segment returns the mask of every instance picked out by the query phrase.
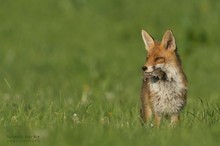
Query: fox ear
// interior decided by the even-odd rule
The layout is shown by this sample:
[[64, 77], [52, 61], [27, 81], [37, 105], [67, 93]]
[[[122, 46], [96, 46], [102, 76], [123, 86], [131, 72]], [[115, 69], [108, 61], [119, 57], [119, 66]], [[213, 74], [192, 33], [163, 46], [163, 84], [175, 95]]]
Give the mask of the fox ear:
[[175, 38], [174, 37], [172, 32], [173, 31], [167, 30], [164, 35], [161, 43], [165, 49], [166, 49], [174, 51], [176, 48]]
[[150, 49], [150, 47], [151, 49], [154, 44], [154, 40], [146, 31], [142, 30], [142, 36], [145, 46], [146, 50], [149, 51]]

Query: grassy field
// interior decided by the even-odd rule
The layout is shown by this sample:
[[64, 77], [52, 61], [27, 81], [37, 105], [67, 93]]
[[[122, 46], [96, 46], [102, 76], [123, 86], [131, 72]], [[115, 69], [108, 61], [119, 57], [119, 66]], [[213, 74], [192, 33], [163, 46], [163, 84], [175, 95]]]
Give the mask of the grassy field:
[[[39, 145], [46, 146], [51, 145], [74, 146], [140, 146], [144, 145], [157, 146], [166, 145], [191, 146], [219, 146], [220, 124], [220, 56], [219, 43], [220, 39], [219, 24], [220, 2], [216, 0], [209, 1], [205, 0], [198, 1], [194, 0], [177, 1], [167, 0], [162, 1], [156, 0], [152, 2], [145, 0], [130, 1], [120, 0], [105, 1], [101, 0], [64, 0], [60, 1], [56, 0], [0, 0], [0, 146], [29, 145]], [[189, 81], [188, 103], [181, 115], [181, 124], [174, 129], [168, 127], [168, 121], [164, 120], [160, 129], [151, 128], [147, 125], [141, 126], [139, 116], [140, 101], [139, 97], [141, 82], [141, 68], [144, 63], [146, 54], [141, 36], [141, 29], [145, 29], [157, 39], [160, 40], [166, 29], [172, 29], [174, 33], [185, 71]]]

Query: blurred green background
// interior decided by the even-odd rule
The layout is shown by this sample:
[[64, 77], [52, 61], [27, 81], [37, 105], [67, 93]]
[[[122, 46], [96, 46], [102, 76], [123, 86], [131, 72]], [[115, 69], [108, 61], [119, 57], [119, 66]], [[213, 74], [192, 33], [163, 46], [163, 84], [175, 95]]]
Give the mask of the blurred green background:
[[[26, 135], [32, 135], [36, 133], [42, 137], [37, 144], [44, 145], [129, 145], [144, 145], [147, 140], [156, 145], [176, 145], [175, 139], [184, 140], [177, 145], [193, 144], [199, 140], [199, 145], [206, 144], [215, 145], [220, 133], [220, 97], [219, 92], [220, 84], [220, 50], [219, 46], [220, 38], [219, 26], [220, 0], [186, 0], [182, 1], [166, 0], [160, 1], [138, 0], [134, 1], [118, 0], [36, 0], [0, 0], [0, 115], [0, 142], [5, 145], [14, 144], [8, 141], [7, 136]], [[139, 96], [141, 81], [141, 68], [144, 63], [146, 54], [141, 36], [141, 29], [145, 29], [159, 41], [167, 29], [171, 29], [175, 36], [185, 72], [189, 81], [188, 104], [182, 115], [184, 125], [176, 131], [181, 135], [174, 135], [175, 131], [167, 129], [159, 131], [141, 127], [139, 123], [139, 109], [140, 105]], [[31, 145], [34, 143], [27, 143], [17, 142], [16, 144], [24, 144]], [[198, 136], [194, 140], [190, 133]], [[193, 131], [189, 131], [193, 127], [198, 127]], [[196, 134], [205, 132], [206, 135]], [[204, 137], [208, 138], [201, 141]]]

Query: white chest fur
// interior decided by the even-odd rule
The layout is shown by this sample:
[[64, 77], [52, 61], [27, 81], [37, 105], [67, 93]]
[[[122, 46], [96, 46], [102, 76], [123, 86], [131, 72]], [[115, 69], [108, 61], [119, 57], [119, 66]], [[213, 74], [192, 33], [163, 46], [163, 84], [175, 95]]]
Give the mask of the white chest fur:
[[181, 76], [179, 72], [175, 70], [172, 70], [172, 72], [167, 72], [167, 76], [170, 77], [168, 80], [159, 80], [156, 82], [149, 82], [151, 92], [153, 107], [154, 111], [158, 113], [159, 114], [164, 114], [168, 115], [177, 114], [181, 111], [186, 103], [186, 97], [185, 99], [186, 93], [186, 88], [183, 84]]

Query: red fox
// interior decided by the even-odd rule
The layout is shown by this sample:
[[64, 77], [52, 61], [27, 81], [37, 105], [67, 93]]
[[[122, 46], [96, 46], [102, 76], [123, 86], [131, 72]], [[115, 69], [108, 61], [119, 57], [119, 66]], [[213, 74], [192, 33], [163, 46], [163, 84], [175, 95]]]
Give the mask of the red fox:
[[141, 93], [141, 100], [142, 106], [141, 111], [141, 118], [144, 123], [151, 119], [152, 115], [154, 115], [155, 125], [159, 128], [162, 117], [170, 117], [171, 121], [171, 126], [175, 126], [178, 122], [180, 117], [179, 116], [180, 112], [186, 104], [187, 94], [187, 80], [182, 68], [181, 61], [179, 56], [177, 52], [177, 48], [175, 40], [173, 33], [169, 30], [166, 31], [162, 39], [161, 43], [154, 40], [146, 31], [142, 30], [142, 37], [147, 51], [147, 55], [146, 62], [142, 68], [143, 72], [143, 77]]

